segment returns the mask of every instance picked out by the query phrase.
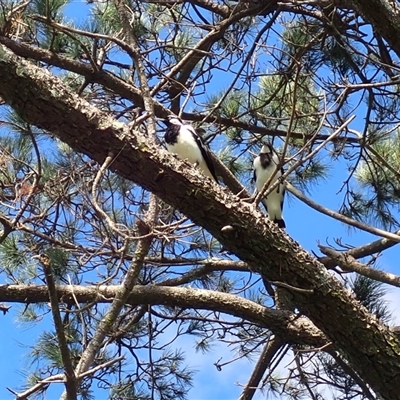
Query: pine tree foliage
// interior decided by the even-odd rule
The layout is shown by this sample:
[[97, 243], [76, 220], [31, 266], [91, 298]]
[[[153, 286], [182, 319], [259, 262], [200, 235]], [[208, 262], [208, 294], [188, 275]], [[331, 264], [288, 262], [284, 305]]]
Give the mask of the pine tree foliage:
[[[28, 366], [19, 387], [7, 387], [16, 399], [49, 398], [55, 385], [63, 384], [60, 399], [185, 399], [198, 397], [197, 369], [206, 369], [212, 386], [216, 375], [233, 366], [238, 373], [230, 382], [242, 400], [257, 398], [310, 399], [400, 399], [395, 381], [388, 383], [388, 375], [398, 376], [398, 342], [386, 298], [388, 284], [399, 287], [400, 278], [377, 267], [376, 259], [398, 242], [400, 190], [399, 73], [400, 46], [392, 39], [400, 36], [397, 22], [400, 12], [399, 1], [285, 1], [281, 2], [204, 0], [122, 0], [77, 2], [68, 0], [4, 1], [0, 5], [0, 308], [7, 319], [11, 313], [1, 307], [6, 301], [19, 303], [12, 312], [22, 326], [33, 327], [41, 332], [29, 342]], [[228, 221], [254, 199], [252, 160], [267, 141], [275, 147], [288, 184], [284, 215], [289, 233], [297, 197], [315, 209], [307, 230], [317, 224], [320, 211], [337, 222], [373, 233], [377, 240], [366, 246], [346, 245], [328, 231], [323, 239], [337, 243], [335, 248], [321, 246], [323, 273], [276, 228], [276, 233], [254, 203], [252, 211], [275, 236], [260, 242], [255, 235], [243, 244], [237, 228], [250, 232], [257, 226], [244, 217], [234, 227]], [[200, 203], [196, 193], [214, 189], [201, 173], [162, 154], [165, 119], [171, 112], [192, 123], [213, 153], [227, 209], [221, 213], [210, 199]], [[32, 87], [17, 85], [12, 97], [6, 89], [13, 78], [4, 67], [12, 52], [20, 79], [30, 76], [22, 59], [44, 72], [39, 95]], [[77, 110], [100, 130], [87, 129], [79, 139], [74, 136], [82, 121], [62, 119], [76, 104], [96, 107]], [[150, 175], [158, 168], [151, 158], [151, 151], [164, 157], [156, 179], [161, 189], [149, 191], [141, 167], [144, 158]], [[171, 202], [162, 179], [178, 166], [173, 183], [183, 190]], [[123, 146], [112, 148], [116, 127], [130, 127]], [[116, 122], [111, 128], [95, 113], [99, 110]], [[180, 206], [191, 201], [197, 209], [187, 216]], [[23, 297], [7, 298], [8, 287], [17, 288]], [[204, 184], [195, 190], [186, 186], [198, 176]], [[196, 361], [203, 356], [214, 360], [205, 366]], [[366, 313], [349, 322], [350, 311]], [[337, 308], [327, 301], [339, 293], [347, 298], [335, 298]], [[347, 341], [360, 339], [360, 345], [345, 347]], [[49, 93], [53, 104], [39, 100]], [[49, 86], [47, 76], [53, 76], [57, 85]], [[316, 313], [310, 311], [316, 302], [322, 306]], [[57, 108], [59, 95], [67, 108]], [[300, 269], [289, 255], [302, 260]], [[362, 333], [357, 322], [371, 329]], [[147, 289], [140, 300], [134, 294]], [[339, 286], [323, 287], [328, 280]], [[388, 345], [383, 352], [377, 342]], [[35, 106], [35, 119], [29, 111]]]

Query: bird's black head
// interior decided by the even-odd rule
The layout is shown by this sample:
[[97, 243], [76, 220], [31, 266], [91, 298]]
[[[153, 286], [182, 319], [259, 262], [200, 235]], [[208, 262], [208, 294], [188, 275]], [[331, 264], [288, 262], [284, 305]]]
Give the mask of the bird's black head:
[[264, 168], [268, 167], [271, 163], [273, 155], [273, 148], [271, 144], [269, 143], [264, 143], [262, 147], [259, 155], [260, 157], [260, 161], [263, 168]]
[[167, 128], [164, 135], [164, 139], [166, 143], [172, 145], [177, 143], [178, 137], [179, 134], [182, 126], [184, 125], [181, 119], [175, 115], [174, 114], [170, 114], [166, 120], [164, 120], [165, 124], [166, 124]]

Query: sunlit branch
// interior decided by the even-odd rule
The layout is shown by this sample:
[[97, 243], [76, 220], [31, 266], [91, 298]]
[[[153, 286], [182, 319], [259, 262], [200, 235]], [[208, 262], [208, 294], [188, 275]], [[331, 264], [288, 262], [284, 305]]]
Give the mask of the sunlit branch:
[[[391, 240], [386, 238], [382, 238], [367, 244], [352, 248], [352, 249], [340, 253], [344, 256], [350, 256], [356, 259], [362, 258], [377, 253], [381, 252], [398, 244], [399, 242]], [[322, 257], [318, 260], [322, 263], [328, 268], [334, 268], [337, 263], [329, 257]], [[393, 234], [400, 235], [400, 229]]]
[[[57, 374], [43, 379], [22, 393], [19, 393], [9, 388], [6, 389], [18, 397], [15, 398], [19, 400], [24, 400], [29, 398], [29, 396], [37, 392], [43, 391], [47, 388], [49, 384], [54, 383], [66, 383], [66, 378], [64, 374]], [[112, 359], [97, 366], [80, 375], [78, 378], [82, 379], [87, 376], [90, 376], [96, 372], [100, 370], [108, 367], [112, 365], [117, 362], [121, 361], [125, 358], [122, 356], [118, 357]]]
[[99, 216], [105, 220], [107, 224], [113, 232], [117, 234], [122, 238], [127, 239], [128, 237], [128, 233], [122, 231], [120, 227], [118, 227], [105, 211], [101, 208], [97, 200], [98, 194], [98, 190], [99, 184], [105, 173], [107, 169], [112, 162], [116, 155], [112, 153], [105, 159], [105, 161], [100, 167], [94, 179], [92, 187], [91, 194], [92, 203]]
[[340, 266], [343, 270], [348, 271], [356, 272], [362, 275], [370, 278], [380, 282], [386, 283], [393, 286], [400, 287], [400, 276], [385, 272], [368, 266], [359, 262], [354, 258], [350, 255], [345, 252], [340, 252], [326, 246], [318, 245], [321, 252], [332, 259], [336, 264]]
[[[129, 304], [133, 306], [144, 304], [161, 305], [217, 311], [250, 321], [258, 325], [269, 329], [275, 333], [283, 335], [289, 342], [309, 345], [316, 347], [322, 346], [328, 341], [325, 337], [307, 318], [299, 316], [289, 311], [271, 309], [235, 295], [210, 290], [176, 287], [175, 288], [151, 285], [147, 286], [134, 286], [126, 298], [125, 304]], [[104, 286], [86, 286], [76, 285], [56, 286], [58, 299], [65, 303], [75, 304], [72, 293], [80, 303], [85, 303], [95, 301], [99, 304], [115, 302], [121, 287], [116, 285]], [[0, 285], [0, 301], [9, 302], [27, 302], [34, 304], [48, 301], [47, 286], [13, 285]], [[84, 372], [82, 368], [80, 374]]]

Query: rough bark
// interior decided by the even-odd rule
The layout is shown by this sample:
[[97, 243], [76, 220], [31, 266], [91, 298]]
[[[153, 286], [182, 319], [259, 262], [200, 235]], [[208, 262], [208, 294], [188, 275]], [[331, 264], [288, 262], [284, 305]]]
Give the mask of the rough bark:
[[[268, 329], [277, 334], [283, 335], [289, 343], [318, 347], [327, 345], [328, 341], [325, 335], [312, 324], [307, 318], [299, 316], [289, 311], [269, 309], [252, 301], [230, 294], [207, 290], [177, 287], [173, 288], [153, 285], [154, 286], [135, 286], [125, 303], [134, 306], [144, 304], [200, 309], [223, 312], [254, 323]], [[111, 303], [120, 289], [118, 285], [102, 286], [98, 287], [92, 286], [71, 285], [57, 287], [59, 301], [67, 304], [86, 303], [94, 302], [99, 303]], [[29, 303], [30, 304], [48, 302], [49, 298], [47, 287], [39, 285], [0, 285], [0, 299], [9, 302]]]
[[250, 205], [241, 201], [229, 192], [207, 180], [197, 172], [159, 148], [154, 147], [126, 127], [73, 94], [59, 79], [11, 53], [3, 46], [0, 50], [0, 96], [30, 123], [51, 132], [78, 152], [85, 154], [100, 163], [111, 153], [115, 156], [111, 169], [120, 175], [144, 187], [184, 213], [195, 222], [205, 228], [230, 251], [269, 281], [280, 281], [301, 291], [292, 290], [293, 298], [300, 312], [308, 316], [317, 327], [323, 331], [348, 360], [356, 371], [377, 392], [384, 398], [392, 400], [400, 399], [396, 383], [400, 370], [400, 342], [398, 338], [372, 317], [324, 267], [293, 240]]

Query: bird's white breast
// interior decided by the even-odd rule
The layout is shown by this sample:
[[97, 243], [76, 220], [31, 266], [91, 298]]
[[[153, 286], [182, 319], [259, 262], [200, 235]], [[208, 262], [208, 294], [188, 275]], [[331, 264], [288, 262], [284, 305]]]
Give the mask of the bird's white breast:
[[[277, 188], [270, 193], [263, 201], [267, 208], [270, 220], [278, 220], [282, 219], [282, 204], [284, 193], [284, 188], [282, 184], [278, 184]], [[267, 168], [262, 168], [260, 160], [260, 157], [256, 157], [253, 163], [253, 167], [256, 173], [256, 186], [258, 191], [262, 190], [265, 183], [269, 180], [271, 176], [275, 171], [277, 163], [277, 160], [273, 158], [273, 160]], [[281, 170], [277, 170], [270, 184], [271, 185], [282, 176]]]
[[[260, 191], [261, 191], [265, 182], [267, 182], [272, 174], [273, 174], [276, 168], [276, 165], [273, 161], [265, 170], [261, 165], [260, 158], [256, 157], [253, 162], [253, 166], [256, 172], [256, 186], [259, 192]], [[281, 172], [277, 171], [275, 175], [270, 184], [272, 184], [281, 176]], [[278, 187], [279, 189], [279, 184]]]
[[192, 133], [189, 129], [184, 126], [182, 126], [179, 134], [177, 138], [177, 142], [173, 144], [167, 144], [167, 149], [171, 152], [178, 155], [181, 159], [186, 160], [193, 164], [199, 164], [202, 160], [202, 155], [200, 150], [194, 138]]

